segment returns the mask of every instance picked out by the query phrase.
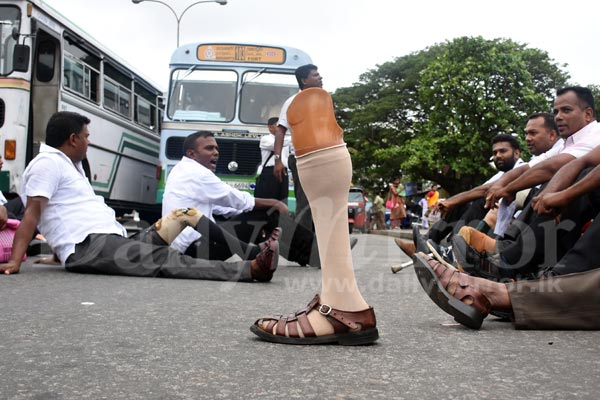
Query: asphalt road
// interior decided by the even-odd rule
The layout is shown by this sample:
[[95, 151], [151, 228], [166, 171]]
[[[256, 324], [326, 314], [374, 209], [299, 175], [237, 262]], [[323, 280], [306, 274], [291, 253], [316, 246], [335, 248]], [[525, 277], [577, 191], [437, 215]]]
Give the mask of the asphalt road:
[[319, 269], [299, 267], [284, 260], [271, 283], [256, 284], [69, 274], [60, 267], [32, 265], [30, 259], [17, 276], [0, 276], [0, 399], [231, 399], [250, 398], [273, 399], [289, 398], [328, 399], [596, 399], [600, 390], [600, 332], [515, 331], [509, 323], [488, 318], [480, 331], [465, 329], [436, 307], [422, 290], [411, 267], [392, 275], [390, 265], [409, 260], [395, 247], [392, 238], [378, 235], [356, 235], [360, 239], [353, 252], [357, 277], [367, 300], [376, 310], [381, 338], [375, 345], [361, 347], [276, 345], [257, 340], [248, 328], [258, 316], [274, 313], [289, 313], [305, 305], [321, 287]]

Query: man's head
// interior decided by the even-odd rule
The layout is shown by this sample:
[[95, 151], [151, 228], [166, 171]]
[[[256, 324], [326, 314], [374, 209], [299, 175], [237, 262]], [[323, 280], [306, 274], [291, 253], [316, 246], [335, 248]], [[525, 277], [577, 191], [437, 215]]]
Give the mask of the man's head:
[[184, 152], [185, 156], [196, 161], [213, 172], [215, 172], [219, 155], [218, 146], [213, 133], [206, 131], [199, 131], [189, 135], [184, 141]]
[[536, 113], [529, 116], [525, 129], [525, 140], [528, 148], [531, 154], [538, 156], [551, 149], [554, 144], [559, 140], [558, 128], [554, 120], [554, 115], [547, 113]]
[[492, 146], [493, 160], [494, 164], [499, 171], [507, 172], [513, 168], [520, 155], [520, 145], [517, 139], [511, 135], [503, 134], [499, 134], [494, 137], [492, 141], [493, 147]]
[[62, 111], [52, 115], [48, 122], [46, 129], [46, 144], [52, 147], [59, 149], [69, 157], [73, 162], [79, 162], [85, 158], [89, 142], [89, 134], [88, 125], [91, 121], [86, 117], [80, 114], [72, 112]]
[[560, 133], [561, 137], [565, 139], [577, 132], [595, 119], [595, 104], [592, 92], [588, 88], [576, 86], [567, 87], [557, 90], [557, 96], [554, 102], [553, 111], [555, 121]]
[[277, 117], [273, 117], [269, 118], [267, 123], [269, 132], [272, 134], [274, 134], [276, 133], [277, 125], [279, 118]]
[[307, 64], [296, 68], [295, 75], [300, 89], [303, 90], [307, 88], [317, 87], [322, 88], [322, 78], [319, 73], [317, 66], [311, 64]]

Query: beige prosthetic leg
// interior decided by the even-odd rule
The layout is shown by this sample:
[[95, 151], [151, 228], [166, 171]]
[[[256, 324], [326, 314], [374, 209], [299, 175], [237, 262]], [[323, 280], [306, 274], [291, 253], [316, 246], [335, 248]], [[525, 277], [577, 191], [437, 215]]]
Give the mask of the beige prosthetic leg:
[[184, 228], [188, 226], [195, 227], [198, 223], [203, 214], [195, 208], [180, 208], [172, 211], [171, 213], [155, 222], [154, 227], [155, 231], [166, 244], [171, 244], [175, 238], [179, 235]]

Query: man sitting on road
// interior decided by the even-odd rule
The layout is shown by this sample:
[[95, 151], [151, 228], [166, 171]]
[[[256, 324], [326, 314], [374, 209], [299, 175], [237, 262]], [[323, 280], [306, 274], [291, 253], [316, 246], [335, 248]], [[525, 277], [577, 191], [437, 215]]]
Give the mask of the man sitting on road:
[[262, 230], [268, 235], [279, 225], [282, 229], [275, 231], [275, 236], [280, 238], [281, 254], [287, 259], [304, 265], [308, 263], [313, 234], [307, 231], [304, 237], [311, 236], [310, 244], [292, 240], [297, 229], [307, 230], [289, 218], [286, 204], [276, 199], [255, 198], [248, 193], [233, 188], [215, 175], [219, 154], [218, 145], [212, 132], [200, 131], [188, 136], [184, 142], [184, 155], [179, 163], [172, 169], [167, 178], [163, 200], [163, 216], [168, 214], [170, 210], [186, 205], [195, 207], [214, 222], [213, 213], [229, 219], [219, 221], [217, 229], [201, 229], [197, 231], [185, 229], [172, 245], [192, 256], [225, 259], [235, 253], [245, 258], [259, 251], [258, 247], [248, 243], [257, 243], [260, 239]]
[[63, 266], [70, 272], [152, 277], [161, 277], [237, 281], [269, 281], [277, 267], [278, 245], [276, 240], [269, 242], [255, 260], [231, 263], [190, 258], [166, 246], [186, 226], [196, 226], [203, 215], [196, 210], [187, 208], [177, 210], [161, 219], [155, 226], [138, 235], [137, 240], [127, 239], [125, 230], [115, 219], [114, 211], [106, 205], [101, 197], [95, 194], [83, 171], [81, 162], [85, 157], [89, 142], [88, 117], [72, 112], [57, 112], [50, 118], [46, 131], [46, 144], [42, 144], [40, 152], [28, 165], [23, 176], [22, 198], [26, 206], [24, 216], [15, 236], [10, 262], [0, 265], [0, 273], [9, 274], [18, 273], [29, 242], [37, 226]]

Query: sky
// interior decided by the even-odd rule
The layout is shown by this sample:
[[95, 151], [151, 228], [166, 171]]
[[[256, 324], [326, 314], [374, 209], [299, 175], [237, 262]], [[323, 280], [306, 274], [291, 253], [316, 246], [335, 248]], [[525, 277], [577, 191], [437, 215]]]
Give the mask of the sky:
[[[569, 2], [526, 0], [429, 0], [425, 1], [383, 0], [228, 0], [228, 4], [204, 3], [191, 6], [180, 19], [180, 44], [199, 42], [238, 42], [292, 46], [307, 52], [323, 76], [325, 89], [331, 92], [359, 81], [360, 75], [384, 63], [435, 44], [463, 36], [481, 36], [486, 39], [507, 38], [545, 51], [571, 75], [571, 84], [600, 84], [600, 52], [595, 48], [600, 38], [600, 26], [595, 17], [600, 14], [600, 1], [584, 0]], [[43, 0], [82, 28], [164, 91], [168, 86], [169, 60], [176, 46], [177, 34], [176, 16], [163, 4], [146, 1], [135, 5], [129, 0]], [[196, 0], [165, 0], [178, 16]]]

